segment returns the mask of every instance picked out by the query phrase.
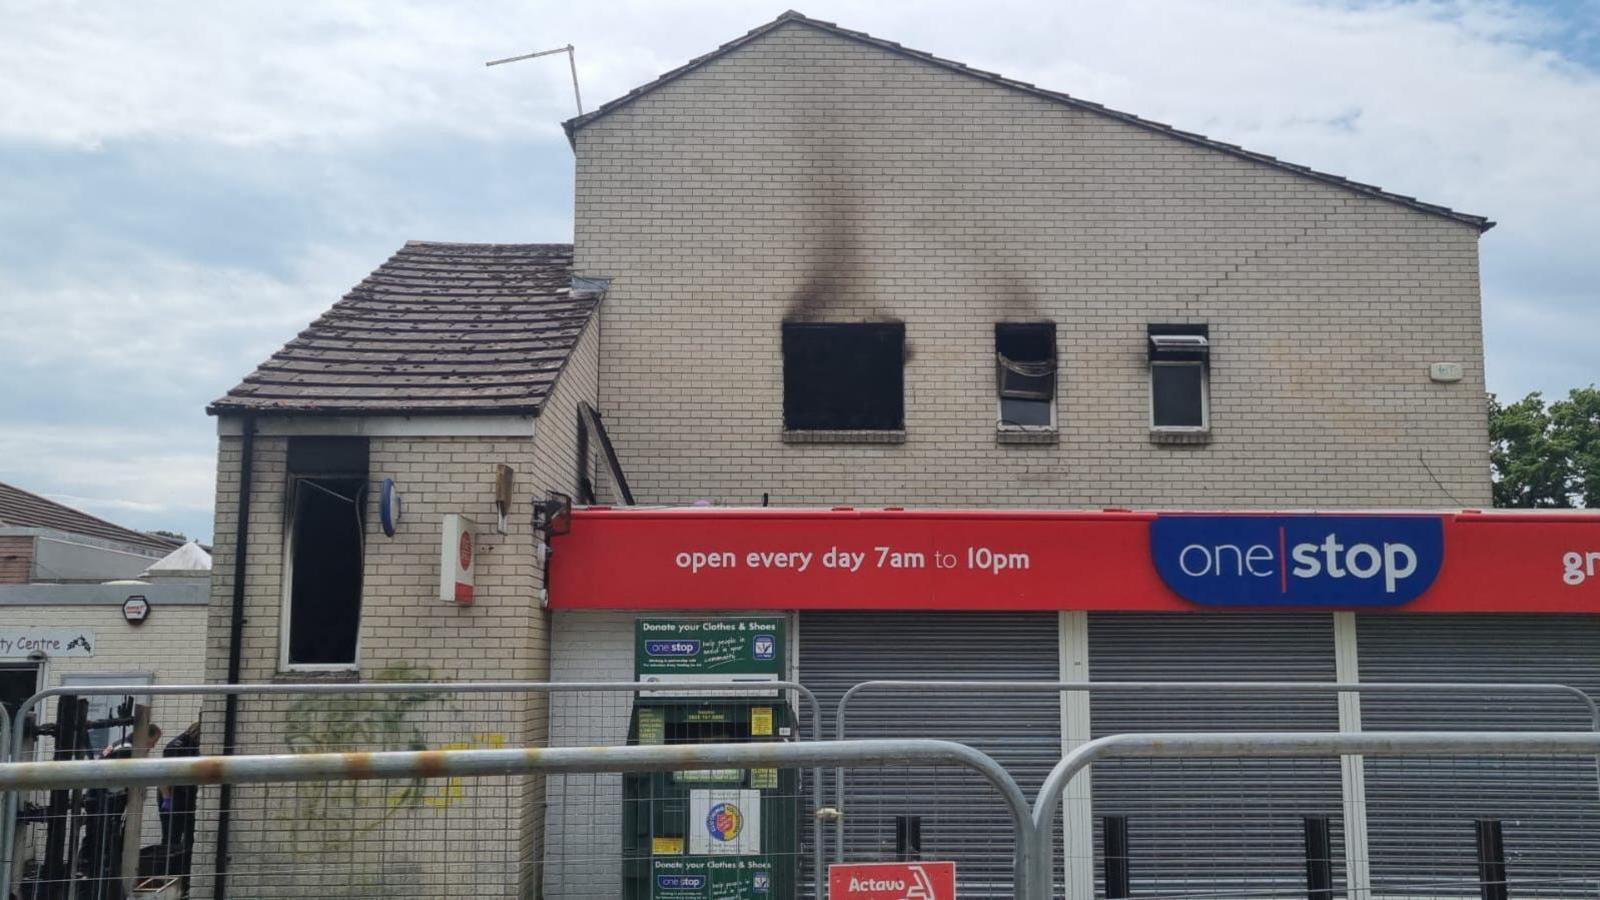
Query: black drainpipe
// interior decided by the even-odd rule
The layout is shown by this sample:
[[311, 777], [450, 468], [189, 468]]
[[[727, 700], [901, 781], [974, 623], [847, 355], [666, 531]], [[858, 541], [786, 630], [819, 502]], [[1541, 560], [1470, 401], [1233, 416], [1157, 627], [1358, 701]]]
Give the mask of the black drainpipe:
[[[246, 565], [249, 529], [255, 420], [247, 415], [242, 422], [241, 465], [238, 490], [235, 548], [227, 684], [240, 684], [246, 576]], [[221, 784], [219, 798], [214, 888], [213, 896], [218, 900], [226, 900], [229, 855], [229, 834], [232, 791], [230, 783]], [[232, 755], [237, 735], [238, 694], [230, 693], [225, 696], [222, 755]]]

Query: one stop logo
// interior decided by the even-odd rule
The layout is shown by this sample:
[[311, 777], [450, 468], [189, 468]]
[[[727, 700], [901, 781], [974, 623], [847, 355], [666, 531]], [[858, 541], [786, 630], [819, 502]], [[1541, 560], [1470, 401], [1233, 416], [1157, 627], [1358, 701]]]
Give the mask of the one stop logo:
[[1323, 516], [1187, 515], [1162, 515], [1151, 523], [1151, 548], [1158, 574], [1175, 593], [1196, 603], [1214, 606], [1320, 606], [1331, 607], [1398, 606], [1416, 599], [1434, 582], [1442, 566], [1444, 550], [1443, 522], [1439, 516]]

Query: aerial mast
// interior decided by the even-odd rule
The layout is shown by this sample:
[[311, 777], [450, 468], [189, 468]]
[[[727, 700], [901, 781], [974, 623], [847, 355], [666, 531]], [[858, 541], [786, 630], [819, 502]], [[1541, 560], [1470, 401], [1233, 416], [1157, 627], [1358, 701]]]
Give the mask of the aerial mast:
[[568, 54], [575, 100], [578, 114], [582, 116], [583, 112], [575, 63], [575, 49], [573, 45], [569, 44], [561, 47], [485, 62], [485, 66], [489, 67], [561, 53]]

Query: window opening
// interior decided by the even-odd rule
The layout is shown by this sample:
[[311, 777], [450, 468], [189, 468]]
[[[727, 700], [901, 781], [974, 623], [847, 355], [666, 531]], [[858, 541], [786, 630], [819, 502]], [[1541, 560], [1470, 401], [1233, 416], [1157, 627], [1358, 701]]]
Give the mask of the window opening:
[[784, 378], [784, 425], [788, 430], [899, 430], [904, 428], [904, 350], [905, 328], [903, 323], [785, 323], [782, 327]]
[[362, 438], [293, 438], [290, 444], [290, 510], [284, 662], [290, 667], [345, 668], [356, 665], [364, 559], [367, 476], [367, 441]]
[[1150, 325], [1148, 330], [1149, 350], [1151, 427], [1160, 430], [1206, 430], [1209, 426], [1209, 394], [1210, 342], [1207, 325]]
[[999, 399], [999, 423], [1002, 428], [1049, 428], [1055, 426], [1055, 400], [1057, 373], [1056, 325], [1048, 323], [999, 323], [995, 328], [997, 390]]

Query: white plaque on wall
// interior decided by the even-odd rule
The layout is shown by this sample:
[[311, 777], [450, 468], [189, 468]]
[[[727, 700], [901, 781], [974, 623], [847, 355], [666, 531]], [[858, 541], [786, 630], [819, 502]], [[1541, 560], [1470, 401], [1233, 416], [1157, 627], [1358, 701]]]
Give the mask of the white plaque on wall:
[[96, 638], [94, 630], [0, 625], [0, 659], [56, 658], [71, 657], [92, 657]]

